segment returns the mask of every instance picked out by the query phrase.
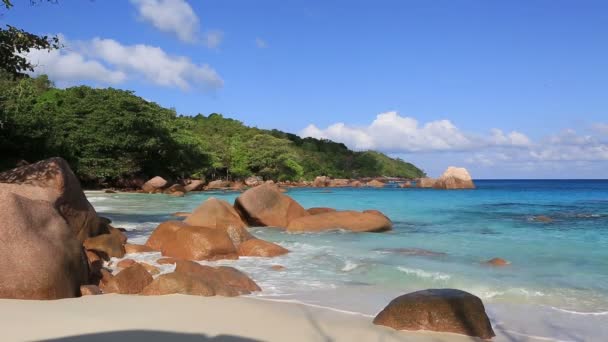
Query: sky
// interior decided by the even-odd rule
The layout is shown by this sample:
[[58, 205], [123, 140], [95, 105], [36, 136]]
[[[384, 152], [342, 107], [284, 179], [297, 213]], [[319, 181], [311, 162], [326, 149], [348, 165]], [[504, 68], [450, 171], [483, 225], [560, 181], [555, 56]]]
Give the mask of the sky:
[[13, 25], [34, 33], [59, 35], [65, 47], [58, 51], [31, 51], [27, 57], [37, 66], [34, 74], [47, 73], [59, 88], [82, 84], [133, 90], [139, 96], [186, 115], [221, 113], [251, 126], [278, 129], [298, 134], [339, 141], [356, 150], [375, 149], [414, 163], [435, 177], [450, 165], [467, 167], [474, 178], [608, 178], [608, 2], [603, 0], [516, 0], [502, 1], [468, 0], [287, 1], [127, 0], [105, 1], [59, 0], [57, 4], [43, 2], [32, 6], [29, 1], [17, 0], [14, 9], [0, 11], [0, 23]]

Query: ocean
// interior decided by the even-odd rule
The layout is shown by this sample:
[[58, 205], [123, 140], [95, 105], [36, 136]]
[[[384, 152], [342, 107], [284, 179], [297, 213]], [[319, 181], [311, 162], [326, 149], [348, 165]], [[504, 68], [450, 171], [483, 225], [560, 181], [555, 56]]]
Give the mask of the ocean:
[[[372, 316], [398, 295], [426, 288], [457, 288], [473, 293], [483, 300], [495, 328], [517, 340], [531, 337], [560, 341], [601, 341], [608, 337], [608, 180], [476, 180], [477, 189], [448, 191], [431, 189], [365, 188], [290, 189], [287, 193], [305, 207], [332, 207], [338, 209], [379, 209], [393, 221], [393, 231], [386, 233], [352, 233], [339, 231], [319, 233], [292, 234], [270, 228], [250, 228], [253, 234], [263, 239], [275, 242], [291, 250], [290, 254], [274, 258], [244, 258], [234, 261], [206, 262], [212, 265], [231, 265], [247, 273], [259, 284], [263, 291], [255, 296], [266, 299], [294, 301]], [[135, 194], [108, 194], [90, 191], [87, 196], [99, 214], [112, 219], [114, 226], [127, 229], [130, 243], [143, 243], [159, 223], [171, 219], [174, 212], [191, 210], [211, 196], [233, 202], [238, 192], [212, 192], [192, 193], [180, 198], [161, 195]], [[495, 257], [506, 259], [511, 264], [504, 267], [489, 267], [482, 262]], [[154, 264], [160, 253], [144, 253], [133, 258]], [[161, 265], [162, 272], [171, 272], [173, 265]], [[284, 265], [285, 271], [271, 270], [272, 265]], [[550, 218], [550, 222], [538, 221], [540, 215]]]

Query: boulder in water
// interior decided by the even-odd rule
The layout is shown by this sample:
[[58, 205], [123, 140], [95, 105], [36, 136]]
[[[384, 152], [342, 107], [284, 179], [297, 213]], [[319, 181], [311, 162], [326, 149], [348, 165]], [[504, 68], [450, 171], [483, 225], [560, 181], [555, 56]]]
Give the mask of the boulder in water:
[[188, 225], [181, 221], [167, 221], [160, 224], [153, 232], [148, 239], [145, 245], [155, 250], [160, 251], [165, 243], [173, 239], [177, 231], [182, 228], [188, 226]]
[[291, 221], [286, 229], [291, 232], [315, 232], [336, 229], [343, 229], [355, 232], [381, 232], [390, 230], [392, 227], [392, 223], [386, 216], [373, 213], [365, 213], [353, 211], [335, 211], [301, 217]]
[[387, 326], [399, 330], [422, 330], [454, 333], [477, 337], [484, 339], [490, 339], [495, 336], [494, 332], [482, 302], [478, 297], [464, 291], [453, 289], [430, 289], [402, 295], [391, 301], [374, 319], [374, 324]]
[[185, 192], [197, 191], [201, 190], [204, 186], [204, 182], [201, 180], [192, 180], [187, 184], [184, 186]]
[[386, 184], [378, 180], [374, 179], [366, 183], [366, 187], [383, 188], [385, 185]]
[[236, 199], [234, 207], [243, 219], [251, 226], [262, 226], [287, 227], [290, 221], [300, 217], [309, 215], [304, 208], [290, 197], [281, 193], [278, 187], [272, 184], [264, 184], [247, 190]]
[[145, 192], [150, 193], [154, 193], [160, 191], [165, 187], [167, 186], [168, 182], [163, 178], [159, 176], [157, 176], [149, 180], [142, 186], [142, 190]]
[[315, 207], [305, 210], [311, 215], [315, 215], [328, 212], [335, 212], [336, 210], [336, 209], [324, 207]]
[[510, 264], [511, 263], [506, 260], [501, 258], [493, 258], [489, 260], [483, 263], [491, 266], [501, 267], [506, 266]]
[[315, 187], [326, 187], [328, 186], [330, 182], [330, 178], [326, 176], [317, 176], [314, 180], [312, 186]]
[[437, 180], [433, 185], [433, 188], [440, 189], [475, 189], [475, 186], [469, 173], [465, 168], [461, 168], [450, 166]]
[[238, 252], [240, 256], [265, 257], [273, 257], [285, 254], [290, 251], [277, 244], [259, 239], [254, 238], [240, 244], [238, 247]]
[[436, 182], [436, 179], [425, 177], [426, 178], [421, 178], [417, 179], [416, 183], [416, 187], [421, 188], [433, 188]]
[[232, 259], [238, 259], [238, 255], [235, 247], [227, 232], [219, 229], [191, 226], [186, 226], [179, 229], [175, 232], [173, 237], [162, 244], [161, 253], [165, 256], [188, 260], [209, 260]]

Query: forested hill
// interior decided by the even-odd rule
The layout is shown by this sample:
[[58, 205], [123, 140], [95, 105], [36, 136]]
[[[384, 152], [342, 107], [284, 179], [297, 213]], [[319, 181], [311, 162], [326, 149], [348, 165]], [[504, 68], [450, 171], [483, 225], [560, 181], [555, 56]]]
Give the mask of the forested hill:
[[275, 180], [309, 180], [319, 175], [341, 178], [392, 176], [412, 178], [423, 176], [423, 172], [415, 166], [399, 159], [394, 159], [377, 152], [355, 152], [348, 149], [344, 144], [311, 138], [305, 138], [275, 130], [264, 130], [246, 126], [239, 121], [217, 114], [189, 116], [178, 116], [175, 111], [145, 100], [128, 91], [110, 88], [100, 89], [83, 86], [61, 89], [55, 88], [46, 76], [15, 79], [5, 74], [0, 74], [0, 169], [12, 168], [20, 160], [31, 162], [53, 156], [60, 156], [66, 159], [83, 182], [89, 186], [100, 185], [119, 185], [126, 179], [159, 175], [172, 179], [193, 177], [210, 179], [221, 178], [238, 179], [254, 175]]

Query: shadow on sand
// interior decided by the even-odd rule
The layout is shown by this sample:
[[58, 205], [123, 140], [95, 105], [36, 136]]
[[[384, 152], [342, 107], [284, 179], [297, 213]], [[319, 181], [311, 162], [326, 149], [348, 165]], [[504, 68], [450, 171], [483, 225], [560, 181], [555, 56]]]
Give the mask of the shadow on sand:
[[72, 336], [64, 337], [54, 339], [42, 340], [46, 342], [103, 342], [109, 341], [116, 342], [126, 341], [135, 342], [163, 342], [167, 341], [178, 342], [259, 342], [259, 340], [230, 335], [220, 335], [212, 337], [202, 334], [194, 334], [160, 331], [138, 330], [128, 330], [126, 331], [119, 331], [95, 333]]

